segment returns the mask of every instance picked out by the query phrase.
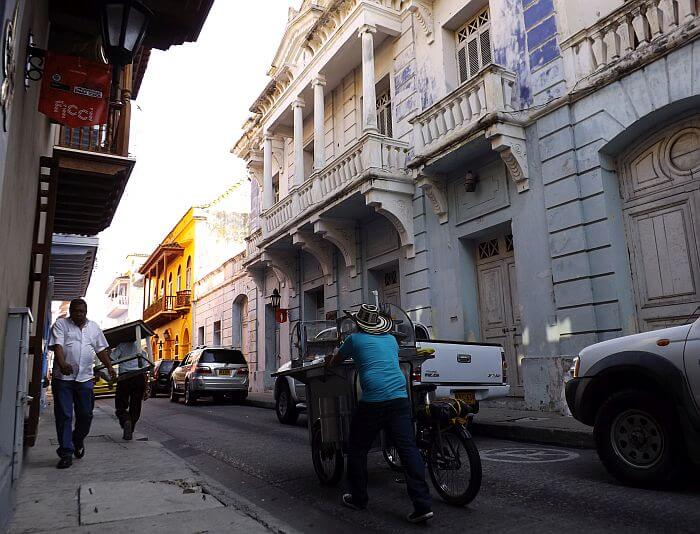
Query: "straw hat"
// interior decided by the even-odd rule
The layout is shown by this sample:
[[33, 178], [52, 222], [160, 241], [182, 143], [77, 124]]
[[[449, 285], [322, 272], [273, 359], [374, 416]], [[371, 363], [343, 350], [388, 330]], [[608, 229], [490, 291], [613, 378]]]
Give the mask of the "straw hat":
[[388, 333], [392, 330], [393, 325], [392, 320], [381, 314], [378, 307], [373, 305], [362, 304], [359, 311], [351, 314], [360, 329], [367, 333], [376, 335]]

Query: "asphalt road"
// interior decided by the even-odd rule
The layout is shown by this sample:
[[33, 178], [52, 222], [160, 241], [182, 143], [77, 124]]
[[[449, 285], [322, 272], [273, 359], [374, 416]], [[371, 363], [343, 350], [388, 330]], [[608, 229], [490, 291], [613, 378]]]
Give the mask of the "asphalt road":
[[[386, 466], [380, 454], [370, 454], [370, 504], [364, 513], [348, 510], [340, 505], [341, 488], [327, 488], [319, 484], [313, 471], [305, 416], [301, 417], [296, 427], [278, 424], [274, 411], [255, 407], [214, 403], [204, 400], [194, 407], [171, 403], [164, 397], [146, 402], [137, 431], [157, 440], [202, 472], [299, 530], [305, 532], [407, 531], [478, 532], [698, 532], [700, 528], [700, 477], [691, 475], [676, 487], [662, 491], [632, 489], [620, 485], [605, 472], [594, 451], [527, 444], [476, 437], [483, 461], [483, 481], [480, 493], [472, 504], [463, 508], [449, 507], [435, 495], [435, 517], [427, 527], [410, 525], [403, 519], [411, 508], [404, 486]], [[98, 401], [103, 407], [114, 401], [103, 399]]]

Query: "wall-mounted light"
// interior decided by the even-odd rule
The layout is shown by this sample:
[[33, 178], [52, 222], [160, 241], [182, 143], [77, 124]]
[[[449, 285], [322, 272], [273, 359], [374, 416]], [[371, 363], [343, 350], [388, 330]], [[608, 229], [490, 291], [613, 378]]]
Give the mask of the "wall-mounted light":
[[104, 53], [110, 64], [114, 66], [113, 79], [117, 80], [122, 67], [132, 63], [134, 56], [142, 42], [153, 14], [144, 4], [137, 0], [106, 0], [103, 4], [101, 12], [101, 25]]
[[271, 305], [274, 310], [278, 310], [280, 308], [281, 296], [277, 288], [276, 287], [273, 291], [272, 295], [269, 297]]
[[464, 178], [464, 184], [466, 192], [473, 192], [476, 190], [476, 186], [478, 181], [478, 175], [468, 170]]

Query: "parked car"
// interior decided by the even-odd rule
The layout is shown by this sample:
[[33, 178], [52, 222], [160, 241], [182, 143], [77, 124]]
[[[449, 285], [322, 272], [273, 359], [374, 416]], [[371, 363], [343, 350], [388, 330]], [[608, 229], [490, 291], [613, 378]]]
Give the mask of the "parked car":
[[177, 368], [180, 363], [178, 360], [160, 360], [154, 363], [154, 367], [149, 375], [150, 397], [156, 397], [158, 393], [170, 393], [170, 382], [173, 371]]
[[[453, 341], [431, 340], [427, 328], [420, 324], [414, 324], [417, 348], [433, 348], [435, 352], [434, 357], [415, 370], [412, 379], [414, 384], [427, 383], [436, 385], [436, 397], [454, 397], [464, 401], [471, 405], [474, 412], [478, 411], [479, 401], [508, 394], [505, 353], [500, 345], [472, 343]], [[294, 424], [300, 412], [306, 409], [305, 386], [288, 376], [275, 382], [274, 396], [277, 416], [279, 421], [285, 424]], [[321, 341], [336, 338], [336, 328], [328, 328], [318, 333], [314, 340]], [[290, 368], [291, 361], [280, 367], [280, 371]]]
[[242, 352], [236, 348], [216, 347], [200, 347], [190, 352], [173, 372], [170, 381], [170, 400], [176, 403], [183, 394], [187, 405], [194, 405], [199, 397], [206, 396], [212, 396], [216, 401], [228, 396], [240, 402], [248, 397], [249, 371], [247, 363]]
[[588, 346], [575, 358], [571, 373], [573, 378], [566, 385], [567, 403], [575, 419], [594, 427], [594, 436], [599, 457], [609, 472], [624, 483], [632, 485], [653, 485], [668, 481], [681, 470], [687, 458], [700, 466], [700, 318], [693, 323], [614, 339]]

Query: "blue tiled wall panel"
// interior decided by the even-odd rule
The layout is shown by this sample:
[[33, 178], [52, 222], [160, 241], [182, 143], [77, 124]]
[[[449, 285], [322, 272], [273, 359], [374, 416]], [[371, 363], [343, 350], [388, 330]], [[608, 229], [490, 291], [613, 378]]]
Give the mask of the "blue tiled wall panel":
[[524, 12], [524, 21], [526, 29], [532, 28], [536, 23], [554, 13], [553, 0], [539, 0], [528, 7]]
[[555, 38], [553, 38], [542, 46], [542, 47], [530, 53], [530, 68], [534, 70], [543, 65], [551, 61], [559, 56], [559, 49]]
[[527, 36], [528, 47], [531, 51], [556, 35], [557, 31], [555, 17], [551, 15], [550, 17], [531, 29], [528, 29]]

